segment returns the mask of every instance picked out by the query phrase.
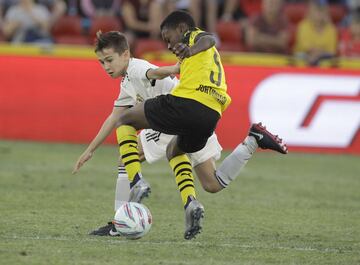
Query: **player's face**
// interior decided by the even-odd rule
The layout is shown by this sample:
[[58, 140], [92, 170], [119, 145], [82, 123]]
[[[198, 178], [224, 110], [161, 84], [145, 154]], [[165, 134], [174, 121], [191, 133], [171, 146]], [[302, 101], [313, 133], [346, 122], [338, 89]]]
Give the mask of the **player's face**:
[[179, 28], [174, 29], [164, 28], [162, 29], [161, 34], [163, 39], [167, 44], [167, 48], [173, 52], [173, 47], [174, 49], [175, 44], [182, 42], [182, 38], [184, 33], [182, 29], [178, 27]]
[[121, 54], [117, 53], [113, 48], [106, 48], [102, 50], [97, 52], [96, 54], [100, 63], [105, 71], [113, 78], [118, 78], [121, 76], [125, 76], [127, 69], [130, 57], [130, 53], [128, 49]]

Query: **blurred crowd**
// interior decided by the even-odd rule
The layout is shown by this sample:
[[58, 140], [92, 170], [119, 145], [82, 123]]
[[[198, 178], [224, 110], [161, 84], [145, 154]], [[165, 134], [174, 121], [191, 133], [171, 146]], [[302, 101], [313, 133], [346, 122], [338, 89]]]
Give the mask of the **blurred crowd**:
[[163, 18], [170, 12], [177, 9], [186, 10], [192, 14], [198, 26], [203, 29], [214, 34], [217, 40], [217, 46], [221, 50], [281, 54], [291, 54], [306, 61], [310, 65], [316, 65], [323, 60], [339, 56], [360, 57], [360, 0], [0, 0], [0, 41], [15, 43], [41, 43], [92, 44], [96, 31], [120, 30], [128, 36], [134, 54], [139, 57], [144, 52], [166, 48], [160, 37], [159, 26]]

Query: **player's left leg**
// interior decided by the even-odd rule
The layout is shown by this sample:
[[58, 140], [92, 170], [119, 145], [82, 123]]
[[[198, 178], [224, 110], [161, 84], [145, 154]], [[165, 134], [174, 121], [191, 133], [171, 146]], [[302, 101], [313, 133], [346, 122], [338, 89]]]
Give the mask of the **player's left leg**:
[[203, 187], [206, 191], [214, 193], [219, 191], [228, 186], [240, 173], [243, 168], [250, 159], [258, 147], [273, 150], [283, 154], [287, 154], [287, 147], [278, 136], [274, 135], [259, 123], [260, 124], [253, 124], [249, 131], [249, 135], [245, 138], [243, 142], [238, 145], [223, 161], [217, 169], [216, 169], [212, 158], [216, 158], [218, 152], [222, 151], [216, 149], [217, 139], [213, 137], [210, 137], [205, 147], [201, 150], [191, 155], [191, 158], [194, 164], [195, 171]]
[[225, 188], [239, 175], [241, 171], [250, 159], [257, 148], [256, 140], [248, 137], [244, 141], [235, 148], [223, 161], [217, 169], [214, 161], [220, 156], [221, 149], [217, 151], [211, 145], [210, 140], [203, 150], [202, 150], [197, 153], [192, 154], [191, 159], [195, 164], [194, 169], [201, 184], [205, 191], [212, 193], [218, 192]]
[[167, 156], [170, 165], [175, 175], [175, 179], [182, 199], [185, 211], [185, 229], [184, 238], [188, 240], [194, 238], [197, 234], [201, 232], [202, 226], [202, 221], [204, 217], [204, 207], [196, 198], [196, 194], [194, 184], [194, 180], [192, 166], [189, 158], [184, 152], [184, 146], [191, 148], [186, 151], [191, 152], [193, 147], [199, 151], [206, 143], [206, 137], [202, 138], [198, 138], [189, 136], [186, 137], [182, 136], [175, 136], [170, 142], [167, 147]]
[[251, 158], [258, 146], [256, 141], [252, 136], [247, 136], [243, 141], [243, 142], [238, 145], [222, 162], [216, 170], [215, 172], [215, 176], [221, 186], [225, 188], [233, 181], [234, 181], [244, 167]]
[[195, 166], [194, 165], [194, 170], [198, 179], [201, 184], [202, 188], [206, 191], [210, 193], [215, 193], [220, 191], [224, 188], [219, 182], [216, 178], [216, 170], [215, 159], [211, 158], [208, 159]]
[[238, 145], [230, 155], [226, 157], [220, 165], [218, 169], [216, 169], [215, 161], [221, 157], [222, 148], [218, 141], [216, 134], [213, 134], [208, 140], [204, 148], [197, 152], [189, 154], [189, 156], [193, 164], [197, 176], [204, 190], [211, 193], [215, 193], [220, 191], [227, 186], [235, 179], [251, 157], [257, 147], [256, 141], [251, 139], [246, 138], [242, 143]]
[[196, 195], [194, 185], [194, 180], [191, 163], [187, 155], [181, 150], [177, 146], [177, 135], [169, 143], [167, 149], [167, 156], [170, 165], [175, 175], [175, 179], [178, 187], [185, 210], [188, 205], [190, 196], [192, 196], [192, 198], [196, 198]]

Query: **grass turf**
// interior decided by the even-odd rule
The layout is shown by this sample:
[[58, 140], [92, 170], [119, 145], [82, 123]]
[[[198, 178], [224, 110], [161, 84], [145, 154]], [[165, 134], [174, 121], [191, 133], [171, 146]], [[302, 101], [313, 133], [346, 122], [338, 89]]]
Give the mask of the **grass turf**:
[[184, 219], [181, 201], [171, 171], [165, 161], [151, 165], [143, 164], [143, 173], [152, 185], [152, 196], [144, 202], [150, 209], [153, 215], [154, 223], [148, 235], [142, 239], [133, 241], [121, 238], [93, 237], [86, 235], [91, 230], [105, 224], [112, 218], [116, 169], [117, 151], [114, 146], [103, 146], [76, 176], [71, 175], [72, 166], [85, 147], [84, 145], [50, 144], [26, 142], [0, 141], [0, 264], [164, 264], [188, 264], [289, 264], [360, 264], [360, 168], [359, 157], [342, 155], [325, 155], [291, 154], [286, 156], [270, 153], [256, 153], [239, 177], [225, 190], [216, 194], [210, 194], [203, 191], [197, 181], [198, 198], [205, 206], [205, 220], [203, 233], [194, 240], [188, 241], [183, 240]]

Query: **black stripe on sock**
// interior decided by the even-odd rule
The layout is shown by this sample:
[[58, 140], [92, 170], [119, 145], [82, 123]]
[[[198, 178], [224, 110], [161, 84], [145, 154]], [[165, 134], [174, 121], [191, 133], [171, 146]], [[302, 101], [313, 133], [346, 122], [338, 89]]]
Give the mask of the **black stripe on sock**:
[[119, 146], [125, 145], [123, 144], [128, 144], [132, 143], [137, 145], [137, 141], [135, 140], [126, 140], [121, 142], [120, 141]]
[[221, 186], [225, 188], [227, 187], [227, 184], [216, 174], [215, 173], [215, 177]]
[[126, 159], [124, 158], [134, 155], [139, 155], [138, 152], [132, 152], [125, 154], [122, 156], [121, 157], [122, 159]]
[[187, 178], [181, 181], [177, 184], [179, 186], [183, 183], [187, 181], [191, 181], [193, 184], [193, 179]]
[[188, 172], [192, 173], [192, 170], [188, 168], [182, 168], [184, 169], [180, 169], [176, 174], [176, 176], [177, 176], [184, 172]]
[[178, 167], [182, 165], [189, 165], [191, 168], [191, 163], [186, 161], [187, 162], [182, 162], [176, 165], [173, 170], [175, 172]]
[[192, 184], [188, 184], [184, 186], [180, 189], [180, 192], [184, 190], [185, 188], [189, 187], [193, 187], [194, 189], [194, 185]]
[[139, 162], [140, 164], [140, 160], [138, 159], [132, 159], [134, 160], [130, 160], [126, 162], [124, 162], [124, 164], [125, 166], [135, 162]]

